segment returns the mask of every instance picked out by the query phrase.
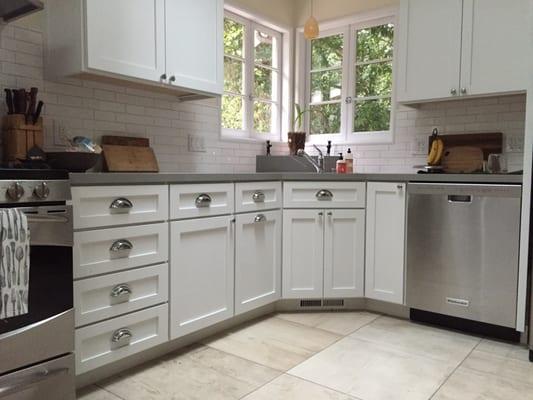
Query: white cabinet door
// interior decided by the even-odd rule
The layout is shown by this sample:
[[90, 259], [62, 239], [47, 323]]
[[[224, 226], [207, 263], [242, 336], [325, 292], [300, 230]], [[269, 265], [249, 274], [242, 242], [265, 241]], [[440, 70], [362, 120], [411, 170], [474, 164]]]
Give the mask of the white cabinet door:
[[[86, 10], [86, 22], [87, 68], [157, 82], [165, 71], [165, 0], [85, 0]], [[192, 45], [192, 40], [183, 40]]]
[[223, 88], [223, 21], [224, 17], [223, 0], [166, 0], [166, 54], [167, 74], [174, 85], [200, 91], [218, 94], [222, 94]]
[[367, 216], [366, 239], [366, 265], [365, 296], [373, 299], [402, 304], [404, 296], [404, 272], [405, 226], [406, 203], [405, 184], [401, 183], [374, 183], [370, 182], [367, 186]]
[[365, 231], [365, 210], [326, 210], [325, 236], [324, 247], [324, 298], [363, 297], [364, 293]]
[[475, 95], [519, 91], [524, 91], [527, 87], [529, 67], [528, 56], [530, 18], [528, 12], [530, 0], [514, 0], [510, 1], [492, 0], [465, 0], [464, 3], [461, 87], [465, 89], [467, 94]]
[[[405, 102], [453, 97], [452, 90], [457, 96], [461, 93], [459, 87], [461, 56], [461, 43], [463, 0], [402, 0], [400, 9], [399, 40], [399, 61], [397, 92], [397, 100]], [[494, 25], [495, 35], [499, 33], [506, 36]]]
[[240, 215], [236, 216], [236, 248], [235, 271], [235, 313], [239, 314], [273, 302], [279, 299], [281, 294], [281, 211], [274, 211]]
[[324, 214], [324, 210], [285, 210], [283, 216], [283, 298], [303, 299], [308, 298], [323, 298], [323, 282]]
[[170, 312], [171, 338], [174, 339], [214, 324], [233, 316], [234, 288], [234, 233], [232, 217], [225, 216], [174, 222], [171, 223], [171, 263]]

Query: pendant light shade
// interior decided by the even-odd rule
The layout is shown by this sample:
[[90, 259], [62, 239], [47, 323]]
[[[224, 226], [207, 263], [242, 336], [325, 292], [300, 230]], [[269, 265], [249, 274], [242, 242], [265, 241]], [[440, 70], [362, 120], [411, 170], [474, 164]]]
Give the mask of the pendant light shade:
[[310, 15], [304, 26], [304, 37], [309, 40], [317, 38], [319, 34], [319, 27], [318, 22], [314, 16], [313, 15], [313, 0], [311, 0]]

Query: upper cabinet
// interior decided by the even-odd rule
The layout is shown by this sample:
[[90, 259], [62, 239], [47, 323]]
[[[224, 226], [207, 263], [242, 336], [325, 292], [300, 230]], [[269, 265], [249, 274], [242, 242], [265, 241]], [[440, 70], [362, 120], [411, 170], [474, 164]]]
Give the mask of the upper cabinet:
[[104, 77], [118, 79], [134, 83], [164, 88], [179, 95], [187, 94], [220, 95], [223, 90], [223, 0], [90, 0], [50, 0], [47, 4], [48, 34], [47, 53], [47, 76], [53, 78], [71, 76]]
[[529, 29], [527, 20], [528, 8], [528, 0], [514, 0], [510, 2], [494, 0], [402, 0], [400, 11], [399, 59], [397, 93], [397, 99], [401, 102], [416, 102], [452, 98], [471, 95], [487, 95], [522, 91], [526, 89], [527, 81], [527, 42]]

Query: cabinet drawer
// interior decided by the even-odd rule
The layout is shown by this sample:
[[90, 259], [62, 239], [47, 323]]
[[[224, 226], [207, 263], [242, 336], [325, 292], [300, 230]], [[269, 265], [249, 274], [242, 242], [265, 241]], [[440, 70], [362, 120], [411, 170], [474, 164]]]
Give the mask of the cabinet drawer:
[[81, 280], [74, 282], [74, 299], [76, 326], [85, 325], [169, 301], [168, 300], [168, 263], [155, 266], [147, 267], [98, 277]]
[[234, 212], [234, 184], [203, 184], [181, 185], [172, 185], [170, 189], [170, 215], [171, 219], [181, 219], [230, 214]]
[[366, 187], [364, 182], [284, 182], [284, 208], [365, 208], [365, 197]]
[[142, 351], [168, 341], [168, 304], [158, 306], [147, 309], [99, 323], [75, 330], [76, 363], [76, 374], [78, 375]]
[[72, 187], [72, 198], [74, 210], [74, 229], [80, 229], [118, 225], [145, 223], [168, 220], [168, 185], [156, 185], [154, 186], [117, 186], [95, 187]]
[[159, 224], [125, 227], [74, 233], [74, 246], [73, 253], [74, 269], [73, 274], [76, 279], [123, 270], [129, 269], [146, 265], [164, 262], [168, 260], [168, 223], [160, 223]]
[[235, 192], [236, 212], [252, 212], [256, 211], [281, 208], [282, 204], [281, 197], [281, 182], [250, 182], [248, 183], [237, 183], [235, 187]]

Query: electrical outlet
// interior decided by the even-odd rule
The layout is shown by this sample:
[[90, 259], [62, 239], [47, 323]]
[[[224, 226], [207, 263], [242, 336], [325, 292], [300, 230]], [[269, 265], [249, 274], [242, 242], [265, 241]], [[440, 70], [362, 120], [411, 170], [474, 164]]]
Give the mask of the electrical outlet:
[[506, 152], [511, 153], [518, 153], [523, 152], [524, 146], [524, 139], [523, 137], [515, 136], [508, 136], [505, 141], [506, 143]]
[[201, 136], [197, 136], [190, 134], [188, 136], [188, 151], [191, 152], [206, 152], [205, 142], [205, 138]]
[[424, 156], [428, 154], [428, 142], [426, 138], [424, 137], [414, 137], [411, 143], [411, 151], [412, 155], [419, 156]]

